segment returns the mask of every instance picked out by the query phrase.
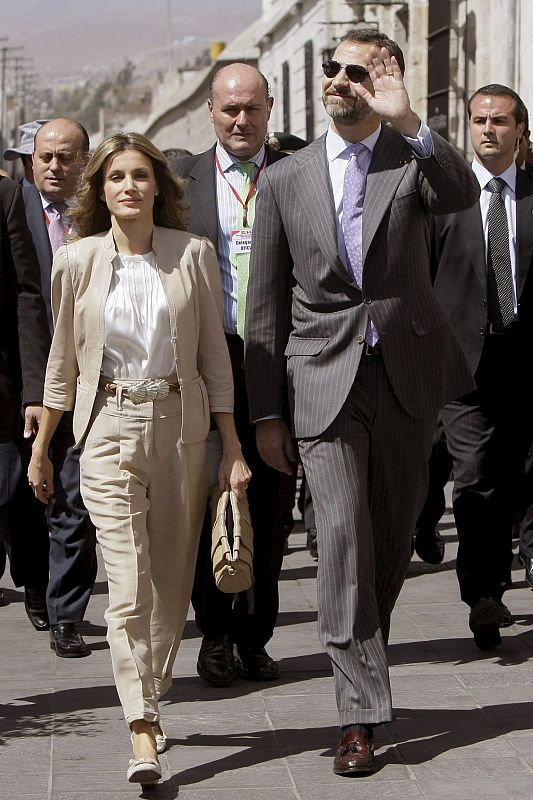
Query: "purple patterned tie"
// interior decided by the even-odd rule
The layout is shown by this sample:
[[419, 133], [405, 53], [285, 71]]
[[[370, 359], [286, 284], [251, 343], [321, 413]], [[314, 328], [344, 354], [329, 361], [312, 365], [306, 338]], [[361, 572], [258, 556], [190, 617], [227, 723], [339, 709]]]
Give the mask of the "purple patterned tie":
[[362, 216], [366, 182], [366, 178], [357, 161], [359, 155], [367, 148], [360, 143], [349, 146], [350, 159], [345, 172], [343, 190], [343, 217], [342, 226], [347, 254], [349, 267], [356, 283], [360, 288], [362, 285], [363, 262], [362, 255]]
[[59, 201], [49, 205], [46, 210], [49, 218], [48, 232], [53, 255], [56, 251], [64, 242], [65, 231], [63, 223], [62, 216], [67, 209], [67, 205], [63, 202]]
[[[348, 265], [358, 287], [362, 289], [363, 266], [362, 243], [362, 222], [363, 208], [366, 185], [366, 177], [359, 165], [357, 159], [367, 148], [361, 142], [349, 146], [350, 160], [346, 168], [343, 187], [343, 217], [342, 226], [348, 260]], [[379, 337], [374, 325], [369, 318], [365, 336], [367, 343], [373, 346], [378, 341]]]

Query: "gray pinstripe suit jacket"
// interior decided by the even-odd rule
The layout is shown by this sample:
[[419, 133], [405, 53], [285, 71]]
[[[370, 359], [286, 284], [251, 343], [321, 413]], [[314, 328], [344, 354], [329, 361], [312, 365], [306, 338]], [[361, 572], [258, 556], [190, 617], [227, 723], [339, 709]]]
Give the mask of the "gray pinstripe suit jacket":
[[[284, 394], [288, 390], [296, 437], [318, 437], [337, 416], [353, 384], [361, 356], [369, 314], [379, 334], [386, 371], [399, 402], [408, 414], [418, 419], [432, 416], [448, 401], [473, 389], [470, 372], [445, 312], [439, 304], [431, 284], [429, 268], [430, 246], [428, 214], [441, 214], [472, 207], [479, 195], [479, 187], [467, 162], [444, 140], [433, 132], [434, 154], [426, 159], [417, 159], [403, 137], [391, 128], [383, 126], [368, 173], [363, 214], [363, 245], [364, 271], [362, 292], [358, 289], [338, 258], [333, 198], [325, 153], [325, 136], [286, 159], [268, 168], [262, 177], [257, 200], [247, 302], [246, 363], [251, 420], [282, 413]], [[292, 325], [288, 311], [292, 285]]]

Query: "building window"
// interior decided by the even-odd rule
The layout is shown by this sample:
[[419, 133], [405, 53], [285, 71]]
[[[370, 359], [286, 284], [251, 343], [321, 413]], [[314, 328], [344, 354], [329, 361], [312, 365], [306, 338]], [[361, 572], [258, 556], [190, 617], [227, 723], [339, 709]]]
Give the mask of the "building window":
[[427, 114], [428, 125], [435, 130], [447, 140], [449, 136], [449, 97], [450, 75], [450, 36], [451, 14], [451, 0], [429, 0], [428, 29], [428, 91]]
[[286, 132], [290, 132], [291, 117], [290, 112], [290, 72], [289, 63], [285, 61], [282, 65], [282, 86], [283, 108], [283, 130]]
[[305, 108], [306, 130], [306, 137], [307, 141], [312, 141], [315, 137], [314, 97], [315, 92], [314, 77], [314, 53], [313, 42], [310, 40], [304, 44], [304, 62], [305, 84]]

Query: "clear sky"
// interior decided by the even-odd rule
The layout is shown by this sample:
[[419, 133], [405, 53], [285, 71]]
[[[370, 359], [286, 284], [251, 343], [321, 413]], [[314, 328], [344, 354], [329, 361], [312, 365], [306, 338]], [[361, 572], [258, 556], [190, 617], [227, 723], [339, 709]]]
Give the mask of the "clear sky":
[[88, 65], [121, 65], [128, 59], [145, 58], [147, 52], [156, 47], [168, 52], [169, 32], [169, 2], [171, 9], [173, 50], [176, 58], [183, 53], [189, 54], [191, 46], [202, 49], [214, 41], [229, 41], [255, 19], [260, 12], [262, 0], [1, 0], [0, 36], [10, 39], [0, 45], [24, 45], [24, 51], [17, 51], [16, 55], [33, 56], [34, 70], [39, 73], [64, 75], [75, 74]]

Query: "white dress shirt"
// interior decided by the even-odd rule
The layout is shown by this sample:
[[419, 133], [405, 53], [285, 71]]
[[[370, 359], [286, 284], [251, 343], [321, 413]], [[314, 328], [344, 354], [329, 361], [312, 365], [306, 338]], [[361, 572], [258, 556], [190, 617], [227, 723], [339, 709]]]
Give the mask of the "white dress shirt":
[[[216, 177], [216, 191], [218, 230], [218, 257], [221, 275], [223, 294], [223, 323], [225, 331], [229, 333], [237, 333], [237, 274], [235, 266], [230, 262], [231, 234], [236, 229], [240, 210], [239, 204], [228, 183], [240, 193], [246, 177], [240, 168], [234, 165], [240, 160], [226, 151], [218, 141], [216, 148], [216, 154], [225, 177], [221, 175], [215, 160], [213, 164]], [[253, 162], [259, 167], [263, 164], [265, 156], [265, 149], [264, 144], [258, 152], [245, 161]]]
[[101, 374], [108, 378], [127, 380], [164, 378], [176, 382], [176, 372], [171, 337], [169, 311], [165, 293], [158, 272], [154, 252], [143, 255], [125, 255], [117, 252], [113, 264], [113, 275], [105, 309], [105, 343]]
[[516, 285], [516, 183], [517, 167], [514, 161], [504, 172], [496, 176], [485, 168], [481, 163], [475, 159], [472, 163], [472, 168], [479, 182], [481, 190], [479, 202], [483, 226], [485, 246], [485, 264], [487, 260], [488, 242], [488, 224], [487, 219], [491, 193], [486, 187], [487, 183], [494, 177], [501, 178], [506, 184], [502, 192], [508, 224], [510, 257], [513, 280], [513, 299], [515, 315], [517, 312]]

